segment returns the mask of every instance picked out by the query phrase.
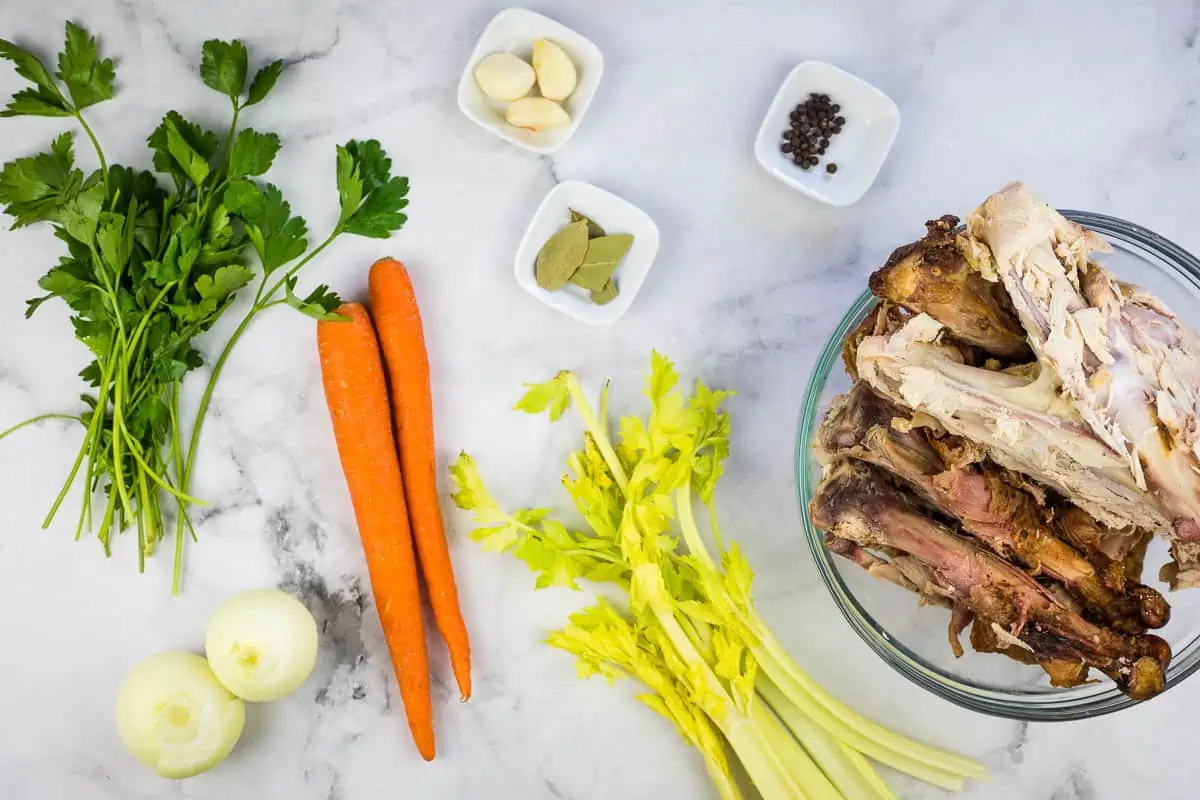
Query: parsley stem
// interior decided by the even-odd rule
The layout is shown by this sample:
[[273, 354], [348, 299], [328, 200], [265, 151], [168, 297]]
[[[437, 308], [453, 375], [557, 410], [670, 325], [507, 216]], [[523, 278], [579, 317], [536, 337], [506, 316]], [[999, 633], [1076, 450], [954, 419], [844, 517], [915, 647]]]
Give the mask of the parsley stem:
[[[181, 439], [179, 431], [179, 393], [180, 383], [176, 381], [172, 383], [170, 402], [168, 406], [170, 422], [172, 431], [171, 454], [177, 480], [183, 481], [183, 462], [181, 450]], [[178, 516], [176, 520], [176, 533], [172, 580], [172, 595], [178, 595], [181, 587], [182, 559], [184, 543], [184, 522], [187, 518], [185, 503], [178, 501]]]
[[[228, 340], [214, 363], [199, 404], [181, 470], [177, 465], [179, 473], [179, 489], [186, 499], [188, 492], [202, 431], [217, 383], [234, 348], [258, 314], [278, 303], [273, 297], [286, 281], [325, 249], [342, 231], [340, 225], [335, 227], [326, 239], [291, 268], [265, 293], [266, 275], [254, 302]], [[181, 505], [180, 518], [177, 522], [175, 559], [172, 589], [173, 594], [178, 594], [181, 581], [183, 538], [183, 529], [186, 519], [185, 509]], [[178, 431], [177, 424], [172, 427]]]
[[89, 461], [88, 469], [88, 473], [85, 477], [84, 484], [84, 496], [79, 515], [75, 536], [75, 542], [81, 539], [83, 530], [86, 524], [90, 532], [92, 515], [91, 511], [92, 465]]
[[[130, 514], [132, 504], [125, 482], [125, 475], [123, 462], [122, 443], [124, 438], [121, 434], [125, 431], [124, 416], [125, 380], [127, 376], [128, 359], [124, 358], [122, 367], [115, 376], [113, 398], [112, 441], [112, 482], [121, 504], [121, 510], [126, 517]], [[124, 354], [128, 355], [126, 348], [127, 342], [123, 328], [118, 318], [118, 341]]]
[[89, 436], [91, 441], [88, 457], [88, 473], [84, 493], [84, 499], [87, 506], [87, 516], [89, 533], [91, 529], [91, 508], [92, 494], [98, 483], [98, 478], [94, 483], [93, 478], [96, 474], [96, 463], [102, 441], [100, 430], [107, 412], [111, 379], [114, 358], [111, 353], [107, 360], [108, 366], [102, 367], [101, 384], [93, 414], [93, 422], [99, 423], [94, 430], [89, 426]]
[[282, 286], [302, 268], [320, 253], [343, 232], [339, 224], [325, 240], [294, 266], [285, 272], [283, 277], [279, 279], [269, 291], [261, 297], [256, 305], [260, 305], [263, 302], [270, 301]]
[[144, 474], [149, 474], [152, 481], [169, 494], [186, 503], [202, 506], [206, 505], [205, 501], [188, 495], [168, 485], [145, 460], [139, 444], [125, 428], [121, 430], [129, 446], [129, 453], [142, 468]]
[[256, 305], [249, 310], [224, 347], [213, 366], [200, 403], [190, 439], [182, 479], [181, 486], [186, 493], [190, 483], [190, 477], [202, 428], [216, 384], [233, 349], [257, 314], [259, 310]]
[[137, 528], [138, 536], [138, 574], [144, 573], [145, 560], [147, 545], [146, 517], [148, 513], [149, 504], [147, 498], [147, 489], [143, 472], [139, 474], [137, 486], [138, 498]]
[[268, 291], [259, 298], [246, 314], [227, 342], [214, 364], [200, 402], [188, 446], [186, 460], [181, 477], [181, 490], [186, 493], [190, 487], [190, 479], [203, 426], [216, 384], [232, 351], [258, 313], [275, 304], [273, 297], [287, 280], [328, 246], [341, 232], [340, 227], [335, 229], [320, 245], [310, 252], [296, 265], [287, 271], [284, 276]]
[[73, 420], [82, 422], [82, 418], [77, 415], [73, 415], [57, 413], [47, 413], [28, 419], [0, 432], [0, 440], [17, 431], [40, 422], [51, 419]]
[[[148, 504], [146, 510], [147, 529], [150, 534], [149, 547], [151, 554], [155, 551], [159, 542], [164, 538], [164, 528], [160, 501], [161, 493], [157, 490], [148, 488], [147, 497]], [[156, 473], [161, 473], [167, 478], [164, 465], [158, 465], [155, 470]], [[159, 459], [155, 458], [156, 464]]]
[[101, 521], [99, 536], [104, 548], [106, 556], [111, 555], [110, 542], [110, 532], [116, 504], [116, 496], [115, 492], [109, 492], [106, 509]]
[[100, 168], [102, 175], [102, 179], [105, 189], [106, 197], [108, 194], [108, 174], [109, 172], [106, 160], [98, 140], [93, 131], [80, 112], [76, 110], [74, 115], [91, 141], [100, 163]]
[[[84, 458], [86, 452], [88, 456], [89, 469], [94, 460], [100, 442], [99, 429], [105, 417], [108, 399], [108, 388], [112, 375], [112, 369], [115, 363], [116, 341], [110, 345], [108, 354], [101, 369], [100, 391], [88, 425], [88, 429], [78, 455], [60, 492], [43, 522], [43, 529], [49, 528], [60, 507], [74, 482]], [[85, 492], [91, 492], [91, 485], [85, 487]]]
[[[203, 426], [217, 382], [233, 349], [257, 314], [261, 309], [257, 303], [251, 307], [225, 345], [213, 366], [199, 405], [188, 444], [186, 457], [179, 471], [180, 489], [185, 494], [190, 488], [190, 482]], [[185, 508], [181, 506], [176, 528], [176, 544], [172, 588], [172, 594], [178, 594], [181, 582], [183, 539], [183, 532], [186, 516]], [[177, 389], [174, 401], [178, 406]]]
[[233, 112], [231, 121], [225, 144], [221, 162], [221, 171], [227, 171], [230, 162], [234, 138], [241, 108], [236, 98], [232, 100]]

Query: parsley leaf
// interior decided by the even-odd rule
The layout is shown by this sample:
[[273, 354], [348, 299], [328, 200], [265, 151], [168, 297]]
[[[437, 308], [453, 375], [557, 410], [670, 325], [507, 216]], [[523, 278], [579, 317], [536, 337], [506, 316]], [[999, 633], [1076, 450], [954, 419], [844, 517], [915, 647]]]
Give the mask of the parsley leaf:
[[248, 53], [243, 43], [238, 40], [227, 42], [213, 39], [203, 43], [200, 73], [203, 82], [211, 88], [228, 96], [237, 104], [244, 89], [248, 70]]
[[247, 285], [253, 277], [253, 273], [243, 265], [228, 265], [218, 268], [213, 274], [204, 274], [197, 278], [194, 287], [199, 295], [204, 300], [218, 299], [222, 300]]
[[228, 210], [242, 219], [245, 224], [247, 235], [255, 247], [266, 274], [299, 257], [307, 248], [307, 226], [304, 218], [290, 215], [290, 207], [276, 187], [270, 184], [261, 189], [248, 180], [232, 181], [224, 195]]
[[83, 173], [74, 168], [71, 133], [63, 133], [53, 141], [50, 152], [15, 160], [5, 165], [0, 173], [0, 203], [5, 206], [5, 212], [14, 218], [13, 229], [42, 221], [58, 221], [63, 205], [77, 193], [83, 181]]
[[338, 145], [336, 149], [336, 183], [339, 195], [340, 211], [339, 224], [344, 224], [357, 209], [362, 199], [364, 187], [359, 172], [359, 167], [354, 156], [347, 146]]
[[184, 222], [171, 233], [161, 258], [144, 262], [145, 275], [158, 287], [163, 287], [188, 275], [198, 259], [200, 252], [200, 235], [195, 226]]
[[85, 29], [68, 21], [66, 25], [66, 35], [64, 49], [59, 55], [57, 77], [66, 84], [76, 111], [80, 110], [113, 97], [115, 70], [112, 58], [98, 59], [96, 41]]
[[90, 244], [93, 240], [106, 193], [103, 185], [99, 180], [99, 172], [92, 174], [84, 183], [84, 188], [72, 197], [62, 208], [59, 214], [59, 221], [68, 235], [83, 244]]
[[344, 230], [349, 233], [371, 238], [387, 238], [406, 223], [408, 217], [399, 211], [408, 205], [407, 197], [409, 186], [408, 179], [404, 177], [396, 177], [369, 193], [363, 202], [345, 223]]
[[194, 282], [192, 287], [199, 299], [188, 298], [183, 302], [173, 304], [170, 308], [175, 317], [190, 328], [190, 332], [201, 332], [210, 327], [233, 300], [236, 292], [248, 284], [253, 278], [253, 273], [245, 266], [238, 264], [221, 266], [212, 272], [199, 275]]
[[215, 266], [240, 261], [241, 255], [245, 248], [246, 237], [235, 230], [229, 209], [223, 205], [218, 205], [213, 211], [209, 219], [206, 236], [196, 263], [203, 267]]
[[387, 183], [390, 179], [391, 160], [383, 149], [377, 140], [368, 140], [360, 142], [355, 140], [349, 140], [344, 148], [357, 166], [366, 193], [373, 191]]
[[31, 116], [61, 117], [70, 116], [72, 112], [65, 107], [65, 101], [55, 97], [43, 89], [23, 89], [14, 94], [5, 110], [0, 112], [0, 117]]
[[274, 86], [283, 69], [284, 65], [282, 60], [276, 60], [260, 69], [253, 78], [250, 85], [247, 99], [244, 105], [248, 106], [256, 104], [264, 99]]
[[127, 209], [131, 201], [135, 199], [143, 210], [156, 210], [161, 208], [167, 194], [158, 184], [153, 173], [143, 170], [136, 170], [119, 164], [111, 166], [108, 174], [109, 206], [111, 210], [120, 211]]
[[223, 200], [225, 205], [229, 212], [249, 223], [260, 219], [264, 211], [265, 202], [262, 192], [256, 184], [249, 180], [231, 180], [224, 191]]
[[186, 120], [177, 111], [169, 111], [147, 139], [147, 143], [153, 151], [153, 166], [158, 171], [171, 175], [178, 190], [182, 191], [190, 179], [172, 153], [169, 130], [173, 128], [178, 136], [190, 149], [207, 163], [217, 151], [219, 147], [219, 139], [214, 133]]
[[335, 312], [342, 304], [342, 299], [335, 293], [330, 291], [328, 286], [324, 284], [318, 286], [306, 297], [302, 299], [295, 294], [296, 278], [291, 276], [285, 283], [287, 304], [309, 317], [321, 321], [348, 321], [347, 317]]
[[204, 182], [210, 171], [208, 159], [196, 150], [184, 137], [179, 128], [169, 117], [165, 122], [166, 144], [169, 153], [182, 170], [184, 175], [198, 186]]
[[63, 299], [70, 307], [77, 311], [85, 311], [89, 305], [89, 296], [101, 288], [94, 282], [91, 268], [87, 263], [64, 258], [59, 264], [44, 275], [38, 282], [38, 286], [49, 294], [39, 299], [38, 303], [56, 297]]
[[9, 117], [29, 115], [38, 116], [70, 116], [73, 110], [57, 86], [48, 70], [35, 55], [8, 40], [0, 39], [0, 57], [12, 62], [18, 75], [28, 80], [36, 86], [32, 89], [28, 88], [17, 92], [9, 102], [5, 110], [0, 111], [0, 117]]
[[261, 175], [268, 171], [280, 147], [279, 137], [273, 133], [260, 133], [248, 128], [239, 133], [233, 145], [228, 171], [230, 177], [251, 176]]
[[119, 276], [132, 255], [134, 226], [136, 218], [136, 201], [129, 216], [108, 211], [100, 213], [95, 238], [102, 259], [114, 276]]
[[337, 183], [341, 209], [339, 223], [345, 232], [371, 238], [386, 238], [405, 224], [407, 217], [399, 211], [407, 206], [408, 178], [390, 176], [391, 161], [376, 140], [358, 141], [352, 140], [337, 148]]

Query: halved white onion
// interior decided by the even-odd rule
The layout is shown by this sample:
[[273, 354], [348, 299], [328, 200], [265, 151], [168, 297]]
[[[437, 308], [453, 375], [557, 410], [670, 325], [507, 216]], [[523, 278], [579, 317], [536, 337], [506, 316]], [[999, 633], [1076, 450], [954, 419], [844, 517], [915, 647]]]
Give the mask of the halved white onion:
[[118, 693], [116, 716], [120, 737], [129, 751], [142, 762], [166, 778], [187, 778], [208, 770], [225, 759], [237, 743], [244, 727], [245, 705], [219, 682], [204, 658], [189, 652], [165, 652], [150, 656], [128, 673]]
[[268, 588], [244, 592], [224, 602], [211, 617], [205, 639], [205, 650], [209, 663], [217, 677], [232, 693], [248, 701], [264, 702], [278, 699], [296, 690], [307, 678], [315, 666], [318, 650], [318, 633], [314, 617], [298, 599], [278, 589]]

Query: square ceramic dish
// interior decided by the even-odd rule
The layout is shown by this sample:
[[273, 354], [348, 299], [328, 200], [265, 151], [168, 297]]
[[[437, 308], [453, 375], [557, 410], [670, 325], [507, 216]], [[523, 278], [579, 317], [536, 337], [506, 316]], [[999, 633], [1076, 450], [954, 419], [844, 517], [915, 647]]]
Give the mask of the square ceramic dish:
[[[756, 159], [765, 169], [780, 181], [815, 199], [833, 206], [848, 206], [858, 201], [872, 185], [891, 148], [899, 128], [900, 114], [894, 102], [879, 90], [859, 78], [832, 65], [818, 61], [804, 61], [791, 71], [779, 89], [759, 129], [755, 144]], [[841, 108], [840, 114], [847, 119], [842, 132], [832, 138], [820, 164], [807, 172], [796, 165], [781, 151], [782, 135], [790, 126], [790, 112], [813, 92], [828, 94]], [[833, 174], [826, 173], [825, 164], [835, 162], [839, 169]]]
[[[586, 324], [600, 326], [613, 324], [628, 310], [647, 277], [658, 250], [660, 235], [655, 224], [646, 213], [629, 202], [593, 185], [577, 181], [568, 181], [559, 184], [548, 193], [536, 212], [519, 245], [514, 264], [516, 280], [528, 293], [543, 303]], [[558, 291], [547, 291], [536, 283], [535, 264], [538, 252], [548, 239], [570, 221], [570, 210], [575, 210], [593, 220], [609, 233], [628, 233], [634, 237], [633, 244], [613, 275], [619, 291], [618, 297], [604, 306], [592, 302], [587, 291], [570, 284]]]
[[[469, 118], [493, 134], [527, 150], [539, 153], [550, 153], [564, 145], [572, 136], [589, 109], [603, 74], [605, 60], [596, 45], [579, 33], [543, 15], [522, 8], [509, 8], [495, 16], [482, 33], [464, 69], [458, 86], [457, 99], [460, 110]], [[546, 38], [560, 45], [575, 64], [578, 74], [578, 84], [575, 90], [562, 104], [572, 120], [566, 127], [540, 132], [529, 131], [509, 125], [504, 117], [508, 103], [492, 100], [483, 93], [474, 79], [474, 68], [481, 59], [495, 52], [510, 52], [531, 63], [534, 40]]]

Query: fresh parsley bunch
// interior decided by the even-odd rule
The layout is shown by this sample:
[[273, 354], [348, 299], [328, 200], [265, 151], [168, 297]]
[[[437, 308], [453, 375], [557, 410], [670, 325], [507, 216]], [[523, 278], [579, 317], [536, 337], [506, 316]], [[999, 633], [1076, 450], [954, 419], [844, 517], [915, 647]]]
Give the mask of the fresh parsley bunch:
[[[45, 294], [28, 302], [27, 317], [53, 297], [68, 304], [76, 337], [87, 346], [94, 360], [80, 373], [89, 386], [80, 415], [43, 414], [0, 433], [0, 437], [48, 417], [77, 419], [87, 430], [75, 462], [44, 523], [49, 526], [81, 471], [86, 485], [75, 536], [94, 527], [93, 495], [105, 495], [97, 531], [108, 554], [112, 532], [137, 526], [139, 569], [168, 531], [168, 510], [173, 505], [176, 541], [173, 590], [178, 592], [188, 505], [200, 502], [188, 494], [203, 423], [218, 378], [237, 342], [260, 312], [285, 303], [316, 319], [332, 318], [341, 300], [323, 284], [302, 297], [296, 293], [298, 272], [343, 233], [384, 239], [406, 223], [408, 180], [392, 176], [390, 160], [377, 141], [350, 141], [337, 148], [337, 187], [341, 211], [336, 226], [322, 242], [309, 250], [308, 229], [275, 186], [261, 181], [281, 147], [278, 135], [237, 126], [242, 111], [265, 100], [283, 71], [283, 61], [273, 61], [250, 76], [248, 51], [242, 42], [205, 41], [199, 70], [203, 83], [231, 99], [231, 124], [223, 137], [170, 110], [148, 138], [154, 172], [109, 163], [81, 111], [114, 95], [114, 61], [99, 56], [96, 40], [83, 27], [67, 22], [65, 44], [53, 73], [31, 52], [0, 38], [0, 52], [32, 86], [16, 93], [0, 116], [74, 117], [92, 143], [101, 167], [88, 175], [75, 164], [72, 133], [58, 135], [47, 152], [7, 163], [0, 172], [0, 203], [16, 227], [49, 222], [66, 252], [38, 283]], [[257, 275], [258, 285], [253, 304], [214, 362], [188, 441], [184, 442], [180, 412], [181, 382], [205, 361], [193, 341], [210, 328]]]

